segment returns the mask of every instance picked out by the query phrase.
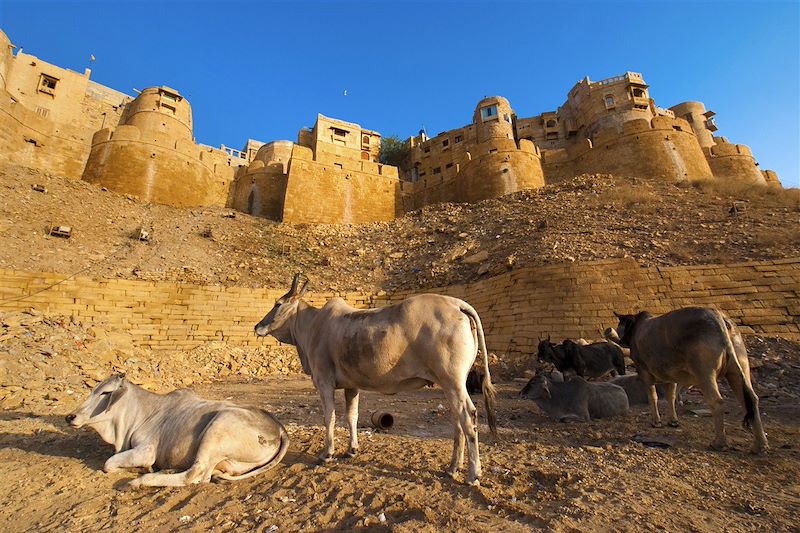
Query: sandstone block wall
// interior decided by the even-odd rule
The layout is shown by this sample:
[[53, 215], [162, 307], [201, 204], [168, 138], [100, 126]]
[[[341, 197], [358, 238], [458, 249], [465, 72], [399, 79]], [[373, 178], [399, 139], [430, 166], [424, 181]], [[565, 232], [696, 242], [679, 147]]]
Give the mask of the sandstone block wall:
[[[287, 289], [254, 289], [109, 279], [96, 280], [80, 277], [69, 279], [59, 274], [0, 270], [0, 311], [21, 310], [33, 307], [44, 312], [71, 315], [84, 322], [101, 321], [124, 330], [132, 336], [138, 345], [159, 350], [189, 349], [206, 342], [223, 341], [238, 346], [277, 346], [281, 344], [271, 337], [260, 339], [253, 334], [253, 327], [269, 310], [276, 299], [285, 293]], [[352, 305], [363, 308], [372, 305], [372, 296], [362, 293], [315, 293], [307, 295], [306, 300], [313, 305], [320, 306], [335, 296], [342, 297]], [[22, 300], [10, 301], [23, 295], [31, 294], [57, 282], [63, 283]]]
[[295, 145], [287, 179], [282, 221], [290, 223], [355, 223], [387, 221], [396, 217], [398, 213], [399, 182], [396, 167], [360, 160], [341, 160], [340, 167], [314, 160], [310, 149]]
[[[775, 261], [681, 267], [641, 267], [631, 259], [562, 264], [522, 269], [472, 284], [447, 287], [429, 291], [463, 298], [479, 310], [486, 334], [488, 350], [500, 353], [534, 355], [539, 338], [550, 335], [555, 339], [599, 336], [604, 328], [617, 325], [613, 311], [630, 313], [643, 310], [660, 313], [688, 305], [714, 306], [726, 312], [740, 325], [743, 332], [800, 339], [800, 258]], [[286, 289], [253, 289], [121, 280], [68, 279], [58, 274], [0, 270], [0, 311], [19, 310], [33, 307], [46, 312], [74, 315], [80, 321], [105, 321], [130, 333], [139, 345], [161, 350], [188, 349], [209, 341], [223, 341], [236, 346], [278, 346], [273, 338], [256, 339], [251, 330]], [[310, 293], [306, 299], [317, 307], [337, 295], [359, 308], [382, 306], [403, 299], [412, 293], [377, 296], [365, 293]], [[63, 282], [43, 292], [35, 292], [59, 281]]]
[[566, 149], [544, 152], [543, 164], [545, 179], [549, 183], [584, 173], [606, 173], [618, 175], [671, 180], [690, 179], [707, 179], [712, 177], [712, 171], [692, 129], [685, 120], [666, 117], [656, 117], [651, 120], [638, 119], [624, 123], [622, 133], [614, 128], [607, 128], [597, 131], [590, 142], [586, 140]]
[[[614, 312], [631, 313], [645, 310], [660, 313], [690, 305], [712, 306], [723, 310], [739, 324], [743, 333], [771, 335], [800, 340], [800, 258], [767, 262], [679, 267], [641, 267], [631, 259], [573, 263], [523, 269], [472, 284], [441, 288], [436, 291], [464, 299], [473, 305], [481, 315], [489, 350], [501, 353], [535, 354], [539, 339], [550, 335], [555, 339], [586, 337], [597, 338], [605, 328], [617, 324]], [[402, 293], [376, 299], [377, 306], [396, 301], [410, 295]]]

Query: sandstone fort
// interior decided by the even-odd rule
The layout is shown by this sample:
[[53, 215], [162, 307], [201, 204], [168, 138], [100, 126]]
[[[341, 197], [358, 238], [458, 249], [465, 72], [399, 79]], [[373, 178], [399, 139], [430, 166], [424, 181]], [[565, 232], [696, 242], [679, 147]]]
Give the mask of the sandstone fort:
[[651, 99], [643, 75], [631, 72], [594, 82], [587, 77], [574, 84], [560, 108], [531, 117], [516, 116], [509, 101], [498, 95], [478, 101], [469, 123], [429, 138], [424, 130], [406, 140], [407, 155], [398, 167], [380, 163], [381, 135], [377, 131], [319, 114], [312, 129], [300, 128], [296, 140], [246, 141], [242, 150], [198, 144], [193, 137], [191, 104], [176, 90], [165, 86], [145, 88], [134, 97], [91, 81], [89, 68], [79, 73], [53, 65], [15, 48], [8, 37], [0, 31], [0, 121], [2, 129], [0, 157], [14, 163], [89, 182], [151, 202], [179, 206], [228, 206], [254, 215], [289, 223], [357, 223], [383, 221], [436, 202], [472, 202], [534, 188], [585, 173], [604, 173], [670, 180], [740, 180], [780, 187], [775, 172], [760, 169], [748, 147], [715, 135], [714, 113], [695, 100], [661, 108]]

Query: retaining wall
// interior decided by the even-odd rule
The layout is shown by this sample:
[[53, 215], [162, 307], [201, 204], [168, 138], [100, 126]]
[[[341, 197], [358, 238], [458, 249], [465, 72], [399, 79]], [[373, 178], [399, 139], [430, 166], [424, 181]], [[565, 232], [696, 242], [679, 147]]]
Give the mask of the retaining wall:
[[[451, 286], [431, 291], [460, 297], [471, 303], [481, 315], [490, 351], [533, 354], [539, 338], [597, 337], [604, 328], [617, 325], [613, 312], [630, 313], [643, 310], [659, 313], [687, 305], [715, 306], [725, 311], [740, 325], [743, 332], [777, 336], [800, 340], [800, 258], [735, 264], [670, 267], [641, 267], [631, 259], [562, 264], [518, 270], [468, 285]], [[238, 346], [279, 345], [272, 337], [260, 339], [253, 336], [253, 327], [286, 290], [238, 288], [110, 279], [100, 280], [78, 277], [68, 279], [58, 274], [0, 270], [0, 311], [19, 310], [33, 307], [43, 311], [73, 315], [81, 321], [101, 320], [129, 331], [139, 345], [165, 350], [188, 349], [208, 341], [224, 341]], [[310, 293], [306, 299], [316, 307], [338, 295], [353, 305], [361, 308], [381, 306], [408, 297], [411, 293], [380, 295], [353, 293]], [[35, 292], [62, 280], [58, 285], [41, 292]]]

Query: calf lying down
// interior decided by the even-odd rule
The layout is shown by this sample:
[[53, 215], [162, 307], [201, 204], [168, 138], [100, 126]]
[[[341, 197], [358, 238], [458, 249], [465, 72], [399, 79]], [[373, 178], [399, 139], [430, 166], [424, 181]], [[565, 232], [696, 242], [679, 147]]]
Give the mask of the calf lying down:
[[213, 477], [226, 480], [237, 480], [255, 476], [277, 465], [286, 453], [289, 441], [285, 428], [273, 415], [261, 409], [240, 407], [228, 402], [203, 400], [184, 388], [164, 395], [149, 392], [129, 382], [122, 375], [113, 375], [97, 385], [85, 402], [65, 418], [72, 427], [88, 426], [95, 430], [103, 440], [115, 446], [116, 453], [105, 462], [104, 471], [111, 472], [129, 468], [174, 469], [177, 473], [149, 473], [131, 481], [132, 486], [179, 486], [208, 481]]
[[625, 414], [629, 411], [629, 403], [625, 390], [618, 386], [610, 383], [591, 383], [578, 376], [570, 378], [563, 382], [553, 380], [543, 375], [539, 375], [532, 378], [521, 391], [520, 395], [531, 399], [553, 420], [562, 422], [575, 421], [581, 421], [586, 422], [592, 419], [607, 418]]

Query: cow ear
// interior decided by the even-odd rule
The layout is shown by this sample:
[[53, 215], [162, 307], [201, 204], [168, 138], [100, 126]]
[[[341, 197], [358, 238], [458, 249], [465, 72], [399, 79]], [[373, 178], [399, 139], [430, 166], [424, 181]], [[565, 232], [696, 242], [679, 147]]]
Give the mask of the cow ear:
[[108, 412], [115, 403], [120, 400], [127, 391], [127, 383], [123, 382], [120, 387], [113, 391], [110, 396], [108, 403], [105, 409], [105, 412]]

